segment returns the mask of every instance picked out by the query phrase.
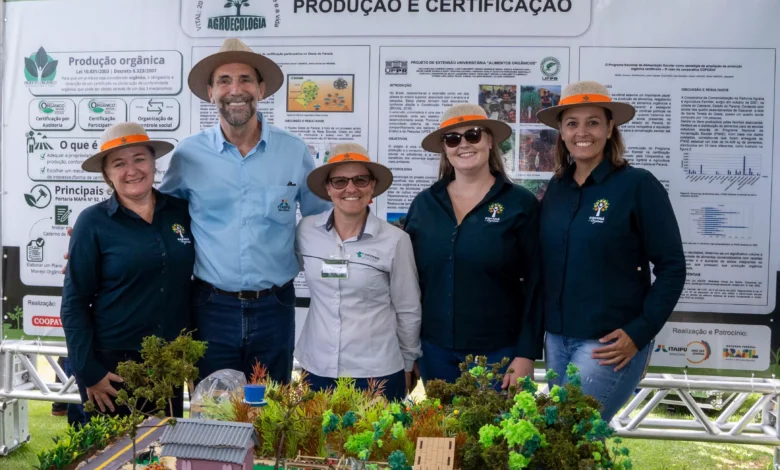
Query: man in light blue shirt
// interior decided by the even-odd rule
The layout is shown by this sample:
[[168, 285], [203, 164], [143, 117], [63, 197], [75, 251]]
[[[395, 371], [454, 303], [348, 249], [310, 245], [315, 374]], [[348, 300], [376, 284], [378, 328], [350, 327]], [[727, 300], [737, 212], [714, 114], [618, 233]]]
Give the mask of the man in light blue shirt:
[[279, 67], [269, 59], [253, 52], [238, 39], [227, 39], [219, 52], [204, 59], [193, 67], [188, 80], [190, 88], [195, 95], [216, 105], [220, 115], [218, 125], [182, 140], [174, 152], [160, 191], [188, 200], [196, 251], [193, 314], [197, 338], [208, 342], [206, 355], [199, 365], [201, 379], [220, 369], [242, 370], [249, 377], [256, 360], [265, 366], [272, 380], [285, 383], [291, 379], [295, 328], [295, 294], [292, 282], [300, 270], [294, 251], [297, 201], [304, 216], [326, 211], [330, 206], [309, 192], [305, 180], [315, 165], [307, 147], [301, 138], [268, 123], [262, 114], [257, 113], [257, 102], [271, 95], [281, 87], [285, 77]]

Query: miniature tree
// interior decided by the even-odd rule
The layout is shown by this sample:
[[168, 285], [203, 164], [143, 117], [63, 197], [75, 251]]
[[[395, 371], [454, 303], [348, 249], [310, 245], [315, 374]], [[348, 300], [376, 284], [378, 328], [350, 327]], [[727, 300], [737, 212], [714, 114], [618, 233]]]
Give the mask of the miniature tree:
[[[141, 350], [142, 362], [126, 361], [117, 365], [117, 374], [124, 380], [124, 387], [117, 392], [116, 405], [127, 407], [130, 413], [130, 428], [129, 433], [133, 448], [133, 468], [136, 469], [136, 443], [137, 433], [145, 419], [155, 415], [162, 419], [167, 408], [173, 418], [173, 399], [175, 392], [174, 387], [187, 383], [190, 390], [194, 390], [193, 382], [198, 375], [198, 370], [195, 364], [204, 354], [206, 349], [206, 342], [193, 340], [191, 333], [184, 332], [171, 343], [154, 335], [143, 339]], [[96, 409], [91, 401], [84, 406], [86, 411], [92, 412]], [[175, 426], [175, 417], [170, 423]]]

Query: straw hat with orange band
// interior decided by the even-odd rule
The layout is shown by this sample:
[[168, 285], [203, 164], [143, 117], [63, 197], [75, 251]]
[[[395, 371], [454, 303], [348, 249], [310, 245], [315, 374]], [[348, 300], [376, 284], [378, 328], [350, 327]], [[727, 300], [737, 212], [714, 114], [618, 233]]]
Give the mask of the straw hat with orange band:
[[333, 147], [331, 151], [334, 156], [329, 159], [327, 163], [311, 171], [307, 179], [307, 185], [312, 192], [319, 197], [325, 200], [332, 200], [327, 192], [326, 186], [328, 178], [332, 170], [338, 166], [348, 163], [359, 163], [364, 165], [368, 169], [372, 176], [376, 181], [375, 190], [371, 197], [375, 197], [383, 193], [391, 186], [393, 179], [392, 172], [385, 166], [370, 160], [367, 150], [361, 145], [354, 143], [343, 143]]
[[144, 145], [152, 149], [154, 154], [155, 159], [159, 158], [173, 150], [174, 145], [165, 141], [151, 140], [142, 126], [135, 123], [119, 123], [106, 128], [101, 135], [99, 143], [100, 151], [87, 159], [82, 165], [83, 170], [89, 172], [102, 172], [103, 158], [109, 153], [113, 151], [132, 146]]
[[559, 105], [542, 110], [537, 113], [537, 120], [555, 129], [559, 128], [561, 112], [573, 107], [592, 106], [598, 106], [610, 110], [616, 127], [633, 119], [636, 109], [628, 103], [613, 101], [607, 88], [599, 83], [592, 81], [581, 81], [570, 84], [564, 88]]
[[489, 130], [497, 144], [501, 143], [511, 136], [512, 130], [510, 126], [503, 122], [489, 118], [483, 108], [478, 105], [467, 103], [453, 105], [442, 115], [439, 128], [426, 136], [423, 140], [421, 145], [426, 151], [437, 153], [442, 153], [442, 144], [441, 140], [443, 135], [454, 128], [465, 126], [481, 127]]

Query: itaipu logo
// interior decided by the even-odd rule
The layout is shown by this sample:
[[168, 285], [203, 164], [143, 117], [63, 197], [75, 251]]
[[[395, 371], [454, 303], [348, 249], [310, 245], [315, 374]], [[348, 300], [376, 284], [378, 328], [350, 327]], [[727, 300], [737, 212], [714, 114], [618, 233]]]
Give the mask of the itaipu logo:
[[53, 83], [56, 76], [58, 61], [49, 56], [42, 46], [32, 55], [24, 58], [24, 73], [27, 84], [40, 84]]
[[557, 81], [558, 77], [557, 76], [561, 70], [561, 63], [557, 58], [553, 57], [546, 57], [541, 61], [540, 65], [541, 71], [543, 75], [543, 80], [550, 81]]
[[224, 8], [229, 9], [235, 9], [235, 14], [218, 16], [208, 18], [207, 28], [212, 30], [236, 32], [257, 30], [266, 28], [267, 25], [265, 16], [247, 15], [242, 15], [242, 7], [250, 7], [249, 0], [230, 0], [224, 3]]
[[289, 212], [291, 208], [291, 207], [287, 201], [283, 199], [279, 205], [278, 206], [278, 211], [281, 212]]

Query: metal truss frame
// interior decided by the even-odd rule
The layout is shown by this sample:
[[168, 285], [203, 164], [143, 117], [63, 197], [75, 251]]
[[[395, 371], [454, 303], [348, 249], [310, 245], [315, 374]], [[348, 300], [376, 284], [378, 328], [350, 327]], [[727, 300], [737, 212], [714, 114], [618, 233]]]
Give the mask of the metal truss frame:
[[[634, 397], [610, 423], [619, 437], [626, 438], [712, 442], [774, 446], [774, 467], [780, 469], [780, 421], [778, 417], [778, 396], [780, 392], [780, 380], [760, 378], [713, 377], [661, 374], [648, 374], [638, 386]], [[4, 340], [0, 344], [0, 402], [11, 399], [53, 401], [68, 403], [81, 403], [74, 377], [68, 377], [53, 357], [67, 356], [66, 344], [59, 342], [25, 341]], [[691, 419], [650, 418], [650, 414], [657, 406], [684, 405], [692, 415]], [[62, 383], [45, 383], [30, 359], [35, 356], [44, 356]], [[721, 405], [699, 402], [693, 396], [698, 392], [728, 395]], [[741, 417], [736, 413], [751, 394], [760, 394], [761, 398]], [[535, 381], [545, 383], [545, 370], [535, 370]], [[718, 411], [717, 415], [711, 416], [705, 411]], [[189, 409], [189, 401], [185, 399], [185, 409]], [[680, 400], [671, 400], [675, 394]]]

